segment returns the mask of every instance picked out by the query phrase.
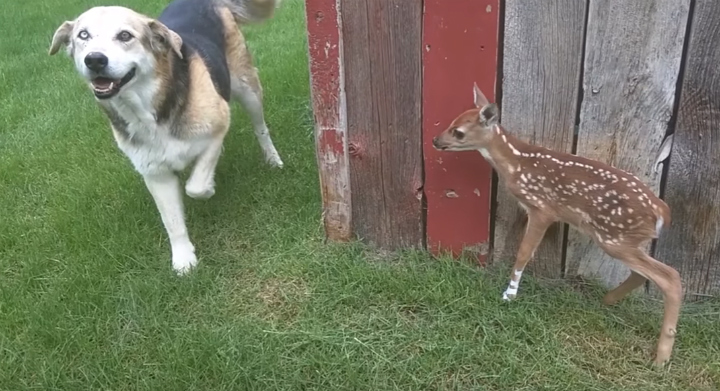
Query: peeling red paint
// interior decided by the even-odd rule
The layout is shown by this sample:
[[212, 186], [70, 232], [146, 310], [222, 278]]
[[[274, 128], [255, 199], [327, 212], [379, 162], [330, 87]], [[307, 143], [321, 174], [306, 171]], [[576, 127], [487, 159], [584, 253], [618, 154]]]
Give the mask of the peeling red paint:
[[340, 22], [336, 0], [306, 0], [309, 60], [313, 110], [316, 127], [315, 138], [323, 202], [323, 218], [326, 234], [330, 240], [345, 241], [350, 240], [351, 198], [349, 180], [346, 128], [344, 122], [344, 104], [342, 87], [341, 60], [340, 52], [342, 41]]

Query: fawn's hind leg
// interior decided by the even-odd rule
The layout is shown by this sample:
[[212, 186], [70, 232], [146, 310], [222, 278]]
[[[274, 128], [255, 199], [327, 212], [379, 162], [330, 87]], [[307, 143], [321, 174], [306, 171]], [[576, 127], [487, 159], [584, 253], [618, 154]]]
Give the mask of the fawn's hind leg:
[[[656, 351], [655, 364], [662, 365], [670, 359], [674, 343], [682, 298], [682, 286], [680, 276], [677, 270], [656, 260], [639, 248], [631, 248], [619, 246], [608, 247], [603, 245], [604, 250], [610, 255], [624, 262], [633, 272], [654, 282], [663, 293], [664, 299], [664, 315]], [[630, 276], [634, 279], [628, 284], [628, 280], [615, 290], [625, 285], [636, 284], [637, 278]]]
[[628, 294], [642, 285], [647, 279], [634, 271], [632, 271], [630, 276], [622, 283], [614, 289], [608, 292], [603, 299], [603, 303], [606, 305], [611, 305], [615, 304], [624, 298]]

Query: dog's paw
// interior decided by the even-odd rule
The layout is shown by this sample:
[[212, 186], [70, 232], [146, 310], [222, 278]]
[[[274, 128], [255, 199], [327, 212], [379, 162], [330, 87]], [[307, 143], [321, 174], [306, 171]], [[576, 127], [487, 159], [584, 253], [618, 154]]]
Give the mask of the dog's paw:
[[267, 158], [266, 161], [271, 167], [278, 168], [283, 168], [284, 164], [280, 157], [276, 155], [273, 157]]
[[266, 152], [265, 155], [265, 159], [266, 163], [275, 168], [283, 168], [284, 164], [277, 151], [273, 150], [274, 151]]
[[198, 262], [196, 256], [194, 252], [194, 248], [191, 244], [188, 246], [184, 246], [177, 248], [173, 248], [172, 255], [172, 266], [175, 271], [178, 275], [183, 275], [187, 273], [196, 266]]
[[214, 184], [203, 184], [190, 180], [192, 181], [188, 181], [185, 187], [186, 194], [190, 197], [196, 199], [208, 199], [215, 194]]

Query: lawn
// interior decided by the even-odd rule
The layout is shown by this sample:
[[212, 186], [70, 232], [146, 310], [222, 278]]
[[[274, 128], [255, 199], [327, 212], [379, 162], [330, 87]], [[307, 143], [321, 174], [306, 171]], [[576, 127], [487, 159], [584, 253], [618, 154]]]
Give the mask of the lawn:
[[[313, 147], [303, 1], [287, 0], [271, 22], [244, 29], [264, 82], [267, 119], [286, 168], [272, 170], [263, 163], [247, 117], [236, 104], [233, 125], [217, 172], [217, 194], [209, 201], [186, 200], [188, 224], [201, 264], [191, 275], [179, 279], [171, 270], [169, 246], [156, 209], [141, 180], [115, 146], [106, 121], [65, 55], [46, 55], [54, 28], [100, 0], [36, 0], [7, 2], [0, 16], [0, 191], [0, 390], [653, 390], [717, 390], [720, 386], [720, 303], [688, 304], [683, 308], [672, 365], [661, 371], [648, 365], [660, 326], [662, 306], [658, 301], [635, 297], [611, 309], [600, 305], [601, 288], [524, 278], [516, 303], [501, 302], [510, 264], [483, 270], [466, 261], [433, 258], [417, 252], [381, 256], [359, 244], [333, 245], [324, 243], [320, 221], [320, 199]], [[165, 3], [157, 0], [125, 0], [116, 2], [156, 16]]]

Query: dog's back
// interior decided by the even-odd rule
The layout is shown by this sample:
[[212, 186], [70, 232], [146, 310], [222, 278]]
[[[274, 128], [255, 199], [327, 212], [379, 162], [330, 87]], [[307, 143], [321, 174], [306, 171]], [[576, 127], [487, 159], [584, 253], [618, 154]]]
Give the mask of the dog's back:
[[225, 39], [225, 27], [222, 18], [218, 11], [220, 7], [225, 7], [230, 11], [238, 23], [249, 22], [266, 19], [272, 12], [276, 5], [277, 0], [175, 0], [167, 6], [157, 19], [175, 32], [182, 38], [185, 51], [198, 52], [206, 65], [218, 93], [228, 102], [231, 94], [230, 71], [228, 67], [227, 54], [227, 43]]

